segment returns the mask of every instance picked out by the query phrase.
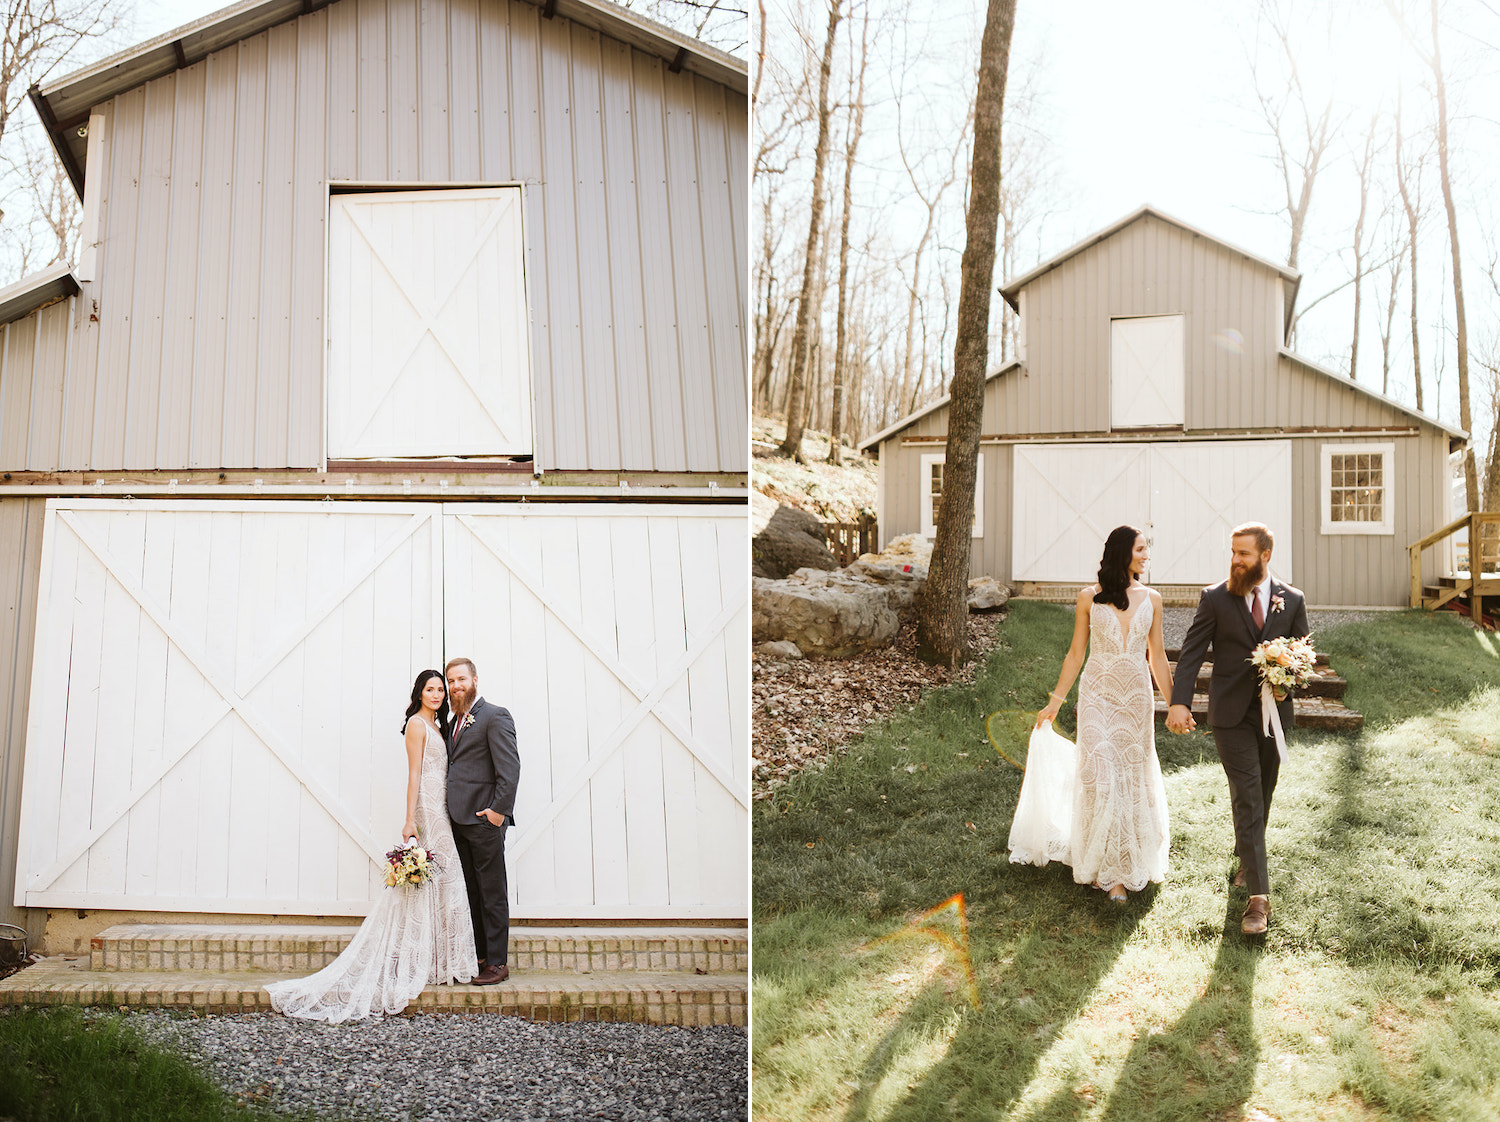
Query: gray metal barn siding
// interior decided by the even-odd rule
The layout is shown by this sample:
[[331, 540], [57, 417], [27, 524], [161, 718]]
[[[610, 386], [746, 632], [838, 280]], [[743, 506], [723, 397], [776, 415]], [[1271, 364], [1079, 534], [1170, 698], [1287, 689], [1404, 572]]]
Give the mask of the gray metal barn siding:
[[0, 623], [0, 712], [5, 716], [0, 728], [0, 852], [8, 856], [0, 864], [0, 921], [29, 928], [31, 935], [40, 937], [45, 912], [29, 912], [13, 905], [18, 843], [22, 773], [41, 558], [41, 541], [45, 499], [4, 498], [0, 500], [0, 587], [5, 598], [6, 613]]
[[[1290, 428], [1416, 428], [1415, 436], [1368, 434], [1293, 436], [1293, 574], [1317, 604], [1406, 604], [1410, 588], [1405, 546], [1447, 522], [1447, 432], [1280, 349], [1282, 280], [1276, 270], [1149, 214], [1031, 280], [1025, 287], [1027, 351], [1024, 365], [992, 376], [986, 386], [982, 432], [986, 437], [1109, 434], [1109, 318], [1124, 315], [1185, 314], [1186, 438], [1227, 431]], [[1393, 477], [1395, 535], [1322, 535], [1320, 447], [1326, 442], [1394, 441], [1396, 462]], [[918, 498], [920, 455], [944, 449], [938, 441], [904, 445], [904, 439], [946, 437], [946, 404], [881, 442], [884, 482], [882, 541], [920, 530]], [[971, 573], [1011, 579], [1012, 443], [982, 443], [985, 460], [985, 539], [975, 544]], [[1230, 328], [1242, 336], [1241, 354], [1223, 343]], [[1436, 557], [1428, 551], [1427, 576], [1436, 572]]]
[[[90, 184], [104, 183], [97, 278], [76, 300], [57, 444], [0, 427], [0, 464], [54, 470], [316, 467], [322, 454], [325, 179], [380, 183], [524, 182], [538, 460], [549, 470], [744, 471], [747, 466], [744, 252], [748, 126], [745, 96], [561, 18], [547, 20], [530, 4], [473, 0], [342, 0], [266, 31], [98, 106], [106, 120], [102, 166], [89, 168]], [[18, 337], [0, 379], [25, 378], [26, 342]], [[63, 316], [47, 320], [47, 355]]]

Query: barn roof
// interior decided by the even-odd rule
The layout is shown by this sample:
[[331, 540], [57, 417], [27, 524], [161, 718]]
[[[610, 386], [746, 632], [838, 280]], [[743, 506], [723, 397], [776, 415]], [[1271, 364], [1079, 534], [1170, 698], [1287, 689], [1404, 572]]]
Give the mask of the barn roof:
[[[859, 443], [858, 448], [862, 451], [879, 443], [890, 436], [949, 404], [951, 400], [951, 395], [946, 395], [929, 405], [897, 421], [889, 427]], [[1020, 367], [1022, 363], [1013, 359], [988, 374], [985, 379], [985, 383], [1012, 369]]]
[[80, 285], [68, 263], [58, 263], [0, 290], [0, 325], [8, 324], [58, 299], [73, 295], [80, 291]]
[[[276, 25], [329, 6], [335, 0], [243, 0], [46, 85], [31, 87], [30, 98], [80, 198], [84, 192], [87, 152], [86, 128], [91, 108], [137, 86], [199, 62], [207, 56]], [[606, 0], [522, 0], [541, 8], [548, 18], [560, 16], [667, 61], [671, 68], [699, 74], [743, 94], [748, 92], [748, 63]]]

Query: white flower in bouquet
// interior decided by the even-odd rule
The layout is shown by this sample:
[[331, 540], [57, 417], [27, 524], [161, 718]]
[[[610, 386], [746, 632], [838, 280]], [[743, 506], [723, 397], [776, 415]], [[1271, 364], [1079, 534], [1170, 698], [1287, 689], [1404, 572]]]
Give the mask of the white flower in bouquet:
[[1282, 700], [1290, 689], [1305, 687], [1312, 678], [1316, 662], [1316, 653], [1309, 637], [1280, 637], [1262, 642], [1254, 650], [1249, 660], [1259, 671], [1263, 682], [1271, 687], [1277, 701]]
[[387, 864], [385, 882], [388, 888], [403, 884], [418, 885], [427, 882], [438, 870], [438, 864], [435, 857], [430, 851], [414, 840], [397, 846], [386, 854]]

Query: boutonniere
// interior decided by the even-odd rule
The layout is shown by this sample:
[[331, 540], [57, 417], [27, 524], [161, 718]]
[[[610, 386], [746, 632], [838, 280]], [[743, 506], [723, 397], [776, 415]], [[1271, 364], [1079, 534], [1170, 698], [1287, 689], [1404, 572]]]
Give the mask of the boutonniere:
[[1285, 606], [1284, 596], [1277, 594], [1270, 597], [1270, 603], [1271, 613], [1274, 614], [1284, 610]]
[[454, 730], [454, 738], [468, 727], [474, 723], [474, 719], [472, 711], [465, 713]]

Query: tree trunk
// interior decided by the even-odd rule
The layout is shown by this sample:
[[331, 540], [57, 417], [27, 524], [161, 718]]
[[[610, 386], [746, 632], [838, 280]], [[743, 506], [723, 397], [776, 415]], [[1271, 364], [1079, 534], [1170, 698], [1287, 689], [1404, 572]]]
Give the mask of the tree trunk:
[[[1440, 179], [1448, 222], [1450, 247], [1452, 259], [1460, 413], [1460, 427], [1466, 432], [1473, 432], [1470, 405], [1467, 333], [1465, 307], [1461, 273], [1461, 260], [1456, 211], [1452, 193], [1448, 154], [1448, 113], [1439, 44], [1438, 0], [1430, 0], [1433, 41], [1430, 62], [1434, 76], [1438, 110], [1438, 144]], [[1474, 452], [1471, 443], [1464, 450], [1464, 465], [1467, 503], [1470, 511], [1480, 510], [1480, 501]]]
[[824, 202], [824, 177], [828, 151], [830, 111], [828, 94], [841, 0], [831, 0], [827, 33], [821, 62], [818, 102], [818, 132], [814, 160], [814, 171], [804, 274], [792, 344], [792, 367], [786, 418], [786, 437], [777, 450], [781, 454], [802, 462], [802, 434], [804, 423], [809, 317], [820, 255], [818, 246]]
[[846, 143], [837, 285], [838, 292], [831, 414], [829, 462], [835, 465], [842, 464], [841, 440], [846, 372], [849, 234], [851, 217], [853, 172], [863, 127], [865, 74], [867, 69], [869, 16], [867, 8], [862, 25], [861, 51], [858, 81]]
[[1353, 321], [1349, 375], [1351, 381], [1357, 381], [1357, 368], [1362, 302], [1362, 285], [1364, 270], [1364, 251], [1363, 236], [1368, 205], [1370, 170], [1372, 160], [1377, 118], [1372, 118], [1366, 140], [1362, 160], [1359, 166], [1360, 204], [1353, 239], [1354, 262]]
[[967, 599], [978, 452], [981, 429], [1000, 194], [1001, 126], [1011, 38], [1015, 22], [1016, 0], [990, 0], [982, 42], [975, 110], [972, 189], [966, 221], [966, 242], [961, 265], [961, 281], [942, 499], [936, 522], [936, 536], [927, 582], [919, 606], [918, 652], [926, 660], [956, 668], [970, 656], [967, 643]]

